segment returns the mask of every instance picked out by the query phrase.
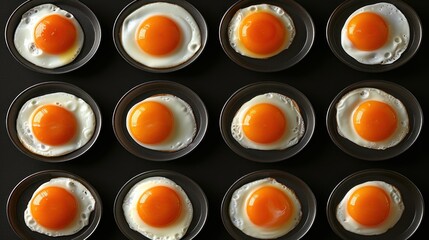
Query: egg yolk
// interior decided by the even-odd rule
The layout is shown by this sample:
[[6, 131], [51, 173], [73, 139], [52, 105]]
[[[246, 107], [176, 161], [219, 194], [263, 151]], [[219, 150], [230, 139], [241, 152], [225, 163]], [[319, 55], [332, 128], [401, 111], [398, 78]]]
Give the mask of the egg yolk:
[[132, 136], [139, 142], [145, 144], [156, 144], [161, 142], [167, 139], [173, 131], [174, 125], [174, 117], [171, 111], [166, 106], [161, 103], [152, 101], [146, 101], [138, 104], [131, 109], [129, 115], [128, 122], [129, 130]]
[[253, 192], [248, 199], [246, 209], [247, 214], [252, 223], [259, 226], [269, 228], [281, 226], [289, 220], [292, 214], [294, 208], [292, 203], [290, 199], [284, 192], [279, 189], [275, 187], [270, 186], [266, 186], [258, 189]]
[[31, 122], [32, 131], [35, 137], [41, 142], [45, 144], [53, 146], [57, 146], [65, 144], [70, 141], [74, 138], [77, 130], [77, 121], [73, 113], [64, 108], [60, 106], [54, 105], [45, 105], [38, 108], [33, 112]]
[[137, 210], [140, 218], [146, 223], [151, 226], [156, 227], [165, 227], [169, 225], [179, 218], [181, 214], [182, 205], [181, 200], [177, 192], [169, 187], [163, 186], [157, 186], [149, 189], [144, 192], [141, 196], [137, 204]]
[[388, 26], [384, 19], [379, 15], [375, 13], [368, 12], [364, 12], [356, 15], [350, 21], [347, 27], [347, 33], [348, 37], [354, 46], [358, 49], [365, 51], [372, 51], [378, 49], [384, 45], [387, 41], [389, 32]]
[[281, 21], [275, 16], [269, 13], [265, 12], [258, 12], [247, 16], [243, 19], [241, 24], [239, 28], [239, 37], [245, 48], [254, 53], [263, 55], [270, 54], [277, 52], [285, 43], [287, 39], [287, 31]]
[[33, 217], [38, 224], [46, 228], [54, 230], [58, 230], [63, 229], [70, 225], [74, 221], [77, 216], [78, 204], [73, 194], [63, 188], [59, 187], [48, 187], [41, 190], [37, 193], [31, 202], [30, 210]]
[[137, 31], [137, 42], [140, 48], [145, 52], [152, 55], [157, 56], [161, 56], [169, 54], [173, 52], [177, 49], [181, 42], [181, 31], [179, 26], [171, 18], [164, 16], [157, 15], [150, 17], [144, 21], [139, 27]]
[[60, 54], [66, 52], [75, 44], [77, 37], [77, 33], [76, 28], [72, 22], [67, 18], [57, 14], [53, 14], [46, 17], [39, 21], [35, 28], [34, 34], [35, 44], [39, 48], [44, 52], [51, 54]]
[[369, 141], [375, 141], [373, 142], [381, 141], [386, 139], [393, 134], [397, 127], [397, 119], [395, 111], [391, 106], [385, 103], [378, 101], [374, 101], [370, 100], [365, 102], [358, 106], [353, 115], [353, 124], [356, 131], [361, 137]]
[[286, 119], [282, 111], [277, 107], [271, 104], [265, 103], [261, 103], [253, 106], [247, 111], [243, 119], [242, 128], [245, 135], [251, 140], [255, 142], [263, 144], [267, 144], [272, 143], [278, 140], [285, 134], [287, 123]]
[[348, 201], [347, 206], [347, 211], [352, 218], [359, 223], [366, 226], [375, 226], [381, 223], [387, 219], [389, 215], [390, 209], [390, 201], [389, 197], [386, 192], [382, 189], [378, 187], [374, 186], [366, 186], [358, 189], [351, 195]]

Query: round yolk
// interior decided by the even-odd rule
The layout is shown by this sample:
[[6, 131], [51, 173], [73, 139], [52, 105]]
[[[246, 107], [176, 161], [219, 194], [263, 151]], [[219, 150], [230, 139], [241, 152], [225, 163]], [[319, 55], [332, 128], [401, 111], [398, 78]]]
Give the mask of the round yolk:
[[388, 36], [388, 26], [384, 19], [379, 15], [375, 13], [368, 12], [364, 12], [357, 15], [352, 18], [349, 23], [347, 27], [347, 33], [348, 37], [354, 46], [358, 49], [365, 51], [372, 51], [377, 49], [383, 46], [387, 42]]
[[31, 122], [32, 126], [32, 131], [35, 137], [41, 142], [48, 145], [55, 146], [65, 144], [73, 139], [76, 133], [77, 129], [77, 122], [75, 117], [73, 113], [62, 107], [55, 105], [45, 105], [36, 109], [33, 114]]
[[381, 141], [386, 139], [393, 134], [397, 127], [397, 119], [395, 111], [391, 106], [385, 103], [378, 101], [374, 101], [370, 100], [365, 102], [358, 106], [353, 115], [353, 124], [356, 131], [361, 137], [369, 141], [375, 141], [373, 142]]
[[137, 207], [138, 213], [140, 218], [146, 223], [151, 226], [156, 227], [165, 227], [169, 225], [175, 221], [181, 214], [182, 205], [181, 200], [177, 192], [169, 187], [163, 186], [157, 186], [149, 189], [144, 192], [141, 196], [138, 202]]
[[347, 211], [352, 218], [359, 223], [366, 226], [375, 226], [381, 223], [386, 220], [389, 214], [390, 210], [390, 200], [386, 192], [382, 189], [378, 187], [372, 186], [366, 186], [356, 190], [350, 197], [347, 204]]
[[290, 199], [284, 192], [279, 189], [275, 187], [269, 186], [265, 186], [267, 187], [262, 187], [253, 192], [249, 198], [246, 208], [247, 214], [252, 223], [259, 226], [268, 228], [281, 226], [289, 220], [293, 211], [293, 205]]
[[161, 103], [150, 101], [146, 101], [138, 104], [131, 109], [128, 120], [128, 127], [131, 134], [138, 142], [145, 144], [156, 144], [161, 142], [168, 138], [172, 132], [174, 127], [174, 117], [170, 109]]
[[75, 43], [77, 36], [76, 28], [72, 22], [67, 18], [57, 14], [53, 14], [46, 17], [39, 21], [35, 28], [34, 34], [35, 44], [39, 48], [44, 52], [51, 54], [60, 54], [68, 51]]
[[48, 187], [39, 191], [35, 196], [31, 202], [30, 210], [33, 217], [38, 224], [46, 228], [54, 230], [59, 230], [63, 229], [71, 224], [75, 219], [77, 215], [78, 204], [74, 196], [70, 192], [63, 188], [59, 187]]
[[157, 56], [161, 56], [169, 54], [173, 52], [177, 49], [181, 41], [181, 31], [178, 25], [173, 20], [168, 17], [164, 16], [157, 16], [159, 15], [150, 17], [143, 22], [139, 27], [137, 31], [137, 42], [140, 48], [145, 52], [152, 55]]
[[259, 13], [254, 13], [244, 18], [239, 28], [239, 37], [245, 48], [254, 53], [263, 55], [270, 54], [274, 53], [281, 49], [286, 41], [287, 37], [287, 31], [281, 21], [275, 16], [269, 13], [265, 12], [257, 12]]
[[263, 144], [267, 144], [272, 143], [278, 140], [285, 134], [287, 122], [285, 117], [282, 111], [277, 107], [271, 104], [265, 103], [261, 103], [253, 106], [247, 111], [243, 119], [242, 127], [245, 135], [251, 140], [255, 142]]

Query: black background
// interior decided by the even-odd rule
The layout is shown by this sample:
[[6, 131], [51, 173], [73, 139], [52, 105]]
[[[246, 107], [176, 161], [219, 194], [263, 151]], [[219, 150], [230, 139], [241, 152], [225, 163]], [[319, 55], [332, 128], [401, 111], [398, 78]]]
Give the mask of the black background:
[[[381, 79], [398, 83], [412, 92], [418, 98], [426, 117], [428, 113], [429, 96], [427, 87], [428, 76], [427, 63], [429, 52], [429, 45], [425, 34], [419, 51], [408, 63], [394, 70], [382, 73], [366, 73], [353, 70], [335, 57], [328, 46], [325, 36], [326, 24], [331, 13], [343, 1], [339, 0], [322, 1], [306, 0], [297, 0], [311, 15], [315, 24], [316, 36], [313, 47], [303, 60], [291, 68], [276, 73], [259, 73], [242, 68], [230, 60], [223, 51], [218, 39], [218, 27], [223, 14], [235, 1], [230, 0], [216, 1], [188, 0], [204, 15], [209, 31], [207, 45], [200, 57], [188, 67], [173, 73], [148, 73], [133, 67], [120, 57], [113, 44], [112, 29], [116, 15], [131, 1], [82, 0], [99, 18], [102, 29], [102, 42], [94, 58], [76, 71], [60, 75], [49, 75], [34, 72], [25, 68], [15, 61], [7, 49], [4, 38], [0, 38], [0, 114], [0, 144], [1, 148], [0, 173], [0, 239], [17, 239], [8, 224], [5, 209], [8, 195], [16, 184], [28, 175], [42, 170], [53, 169], [67, 170], [84, 178], [96, 188], [103, 201], [104, 210], [100, 224], [90, 239], [124, 239], [113, 218], [113, 205], [116, 194], [124, 183], [137, 174], [151, 169], [170, 169], [186, 175], [198, 183], [204, 191], [209, 201], [209, 213], [207, 221], [197, 239], [231, 239], [222, 224], [220, 213], [221, 200], [231, 184], [245, 174], [262, 169], [280, 169], [295, 175], [305, 181], [313, 191], [317, 200], [317, 216], [312, 228], [303, 239], [338, 239], [327, 222], [325, 210], [328, 197], [333, 188], [345, 177], [354, 172], [370, 168], [382, 168], [397, 171], [412, 180], [421, 191], [425, 199], [429, 199], [428, 163], [427, 144], [429, 137], [426, 125], [413, 146], [404, 153], [392, 159], [376, 162], [370, 162], [354, 158], [342, 152], [331, 140], [326, 130], [325, 117], [329, 104], [339, 91], [351, 84], [362, 80]], [[305, 94], [313, 105], [316, 115], [316, 130], [310, 142], [300, 153], [289, 159], [278, 163], [257, 163], [241, 158], [229, 149], [222, 139], [219, 128], [219, 115], [225, 102], [233, 92], [245, 85], [260, 81], [276, 81], [290, 84]], [[13, 146], [6, 133], [5, 120], [8, 107], [15, 97], [25, 88], [40, 82], [54, 80], [68, 82], [76, 85], [90, 94], [98, 104], [103, 116], [102, 131], [95, 145], [84, 155], [72, 161], [56, 164], [40, 162], [25, 156]], [[209, 125], [205, 138], [193, 152], [179, 159], [168, 162], [153, 162], [138, 158], [128, 152], [118, 143], [113, 132], [111, 121], [114, 107], [122, 95], [137, 84], [152, 80], [168, 80], [175, 81], [191, 88], [203, 99], [209, 114]], [[422, 21], [424, 33], [429, 21], [429, 2], [416, 0], [405, 1], [415, 9]], [[3, 30], [9, 16], [23, 1], [2, 1], [0, 9], [0, 25]], [[411, 239], [422, 239], [429, 235], [428, 220], [424, 218], [422, 224]]]

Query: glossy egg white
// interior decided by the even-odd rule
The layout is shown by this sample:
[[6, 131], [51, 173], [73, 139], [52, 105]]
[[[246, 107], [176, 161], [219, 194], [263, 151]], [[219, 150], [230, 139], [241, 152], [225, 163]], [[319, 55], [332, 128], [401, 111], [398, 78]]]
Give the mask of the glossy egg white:
[[[193, 214], [193, 210], [192, 203], [183, 189], [173, 181], [164, 177], [150, 177], [140, 181], [133, 186], [126, 195], [122, 205], [125, 218], [131, 229], [138, 232], [148, 238], [154, 240], [177, 240], [182, 238], [186, 233], [192, 220]], [[173, 189], [178, 194], [181, 199], [182, 207], [181, 214], [175, 222], [165, 227], [154, 227], [149, 225], [142, 220], [138, 214], [137, 205], [140, 198], [144, 192], [156, 186], [165, 186]]]
[[[26, 209], [24, 212], [24, 220], [28, 228], [34, 231], [53, 237], [66, 236], [75, 234], [88, 225], [91, 213], [94, 211], [96, 202], [90, 191], [81, 183], [78, 181], [70, 178], [62, 177], [57, 177], [59, 178], [54, 178], [38, 187], [33, 194], [31, 199], [28, 204]], [[78, 203], [78, 210], [76, 214], [76, 219], [70, 225], [63, 229], [59, 230], [54, 230], [46, 228], [37, 223], [37, 222], [33, 217], [31, 211], [31, 203], [34, 199], [37, 193], [48, 187], [60, 187], [66, 190], [73, 195]]]
[[[136, 61], [146, 66], [153, 68], [167, 68], [179, 65], [189, 60], [201, 47], [201, 34], [198, 25], [191, 14], [185, 9], [179, 5], [163, 2], [152, 3], [146, 4], [129, 14], [123, 21], [120, 34], [122, 47], [129, 56]], [[182, 35], [182, 40], [179, 47], [173, 53], [162, 56], [155, 56], [147, 53], [142, 50], [136, 41], [136, 37], [140, 24], [150, 17], [158, 15], [166, 16], [173, 20], [180, 28]]]
[[[71, 63], [78, 55], [83, 47], [84, 39], [84, 33], [78, 21], [71, 13], [52, 4], [41, 4], [25, 12], [15, 31], [14, 42], [15, 47], [21, 56], [30, 62], [38, 66], [49, 69], [57, 68]], [[45, 52], [36, 45], [34, 35], [37, 24], [44, 18], [54, 14], [60, 15], [66, 18], [75, 26], [77, 37], [75, 44], [70, 49], [64, 53], [58, 54], [51, 54]]]
[[[409, 132], [409, 120], [407, 110], [401, 101], [393, 96], [377, 88], [360, 88], [353, 90], [343, 96], [336, 105], [336, 120], [338, 133], [343, 137], [362, 147], [381, 150], [389, 148], [394, 146], [401, 142]], [[375, 142], [369, 141], [361, 137], [354, 128], [353, 117], [354, 112], [358, 106], [368, 100], [374, 100], [383, 102], [389, 105], [395, 110], [398, 124], [394, 133], [388, 138], [382, 141]]]
[[[245, 234], [252, 237], [260, 239], [273, 239], [281, 237], [294, 229], [298, 224], [302, 217], [301, 204], [293, 190], [271, 178], [265, 178], [247, 183], [235, 190], [231, 197], [231, 201], [229, 205], [229, 215], [233, 225], [239, 229]], [[279, 227], [265, 228], [254, 224], [248, 217], [246, 209], [249, 199], [253, 192], [262, 187], [266, 187], [268, 186], [275, 187], [283, 192], [290, 199], [293, 206], [293, 210], [289, 220]]]
[[[271, 92], [256, 96], [242, 105], [237, 112], [234, 117], [231, 124], [231, 133], [234, 139], [242, 146], [249, 149], [266, 150], [282, 150], [297, 144], [304, 134], [305, 132], [305, 124], [300, 112], [299, 107], [293, 99], [278, 93]], [[264, 103], [272, 104], [282, 111], [287, 123], [287, 129], [281, 138], [275, 142], [264, 144], [258, 143], [253, 141], [246, 136], [242, 128], [242, 123], [247, 112], [253, 105]]]
[[[364, 235], [378, 235], [384, 233], [394, 226], [400, 219], [405, 208], [401, 195], [398, 189], [390, 184], [382, 181], [369, 181], [357, 185], [350, 189], [346, 194], [337, 207], [336, 213], [336, 217], [338, 221], [346, 230], [357, 234]], [[356, 190], [360, 188], [366, 186], [374, 186], [382, 189], [386, 192], [390, 199], [390, 212], [388, 217], [385, 221], [380, 224], [376, 226], [366, 226], [359, 223], [352, 218], [347, 211], [347, 204], [350, 197]]]
[[[289, 48], [293, 41], [296, 32], [294, 24], [292, 19], [289, 14], [280, 7], [274, 5], [266, 4], [258, 4], [256, 5], [252, 5], [245, 8], [239, 9], [233, 16], [230, 21], [228, 28], [228, 34], [229, 42], [232, 48], [237, 52], [244, 56], [260, 59], [268, 58], [276, 55], [284, 50]], [[243, 44], [240, 39], [239, 29], [243, 20], [248, 16], [254, 13], [258, 13], [259, 12], [265, 12], [270, 14], [276, 17], [282, 23], [288, 34], [287, 38], [281, 47], [276, 51], [269, 54], [263, 55], [249, 51]]]
[[[410, 39], [410, 28], [407, 19], [401, 11], [394, 5], [390, 3], [382, 2], [365, 6], [358, 9], [349, 16], [344, 25], [341, 32], [341, 43], [343, 48], [346, 53], [361, 63], [370, 65], [381, 64], [390, 64], [399, 59], [403, 52], [407, 49]], [[388, 25], [389, 33], [388, 39], [384, 46], [374, 51], [362, 51], [354, 46], [347, 36], [347, 26], [351, 19], [358, 14], [364, 12], [372, 12], [381, 16]]]
[[[191, 144], [196, 134], [197, 130], [197, 126], [194, 114], [192, 109], [190, 105], [180, 98], [176, 96], [169, 94], [162, 94], [149, 97], [140, 102], [136, 104], [128, 111], [127, 116], [127, 128], [128, 132], [133, 139], [140, 145], [146, 148], [159, 151], [169, 151], [167, 152], [177, 151], [186, 147]], [[134, 138], [130, 130], [130, 126], [128, 124], [130, 116], [132, 111], [139, 103], [148, 101], [152, 101], [160, 103], [167, 107], [171, 111], [173, 115], [174, 121], [174, 127], [173, 131], [166, 140], [160, 143], [154, 144], [149, 144], [143, 143]]]
[[[32, 152], [41, 156], [52, 157], [61, 156], [74, 151], [85, 145], [92, 137], [95, 131], [96, 122], [94, 113], [90, 105], [80, 98], [68, 93], [62, 92], [57, 92], [36, 97], [29, 100], [21, 107], [16, 120], [16, 126], [18, 138], [25, 147]], [[43, 143], [34, 136], [32, 128], [32, 123], [33, 113], [40, 107], [45, 105], [56, 105], [64, 108], [73, 113], [77, 122], [77, 132], [72, 140], [65, 144], [57, 146], [51, 146]]]

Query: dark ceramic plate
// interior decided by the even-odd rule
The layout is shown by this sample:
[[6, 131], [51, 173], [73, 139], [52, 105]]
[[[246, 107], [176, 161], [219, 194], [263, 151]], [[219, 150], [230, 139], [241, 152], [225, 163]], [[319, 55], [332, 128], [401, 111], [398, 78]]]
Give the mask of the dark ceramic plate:
[[133, 186], [142, 180], [151, 177], [164, 177], [173, 181], [185, 191], [193, 206], [193, 217], [189, 227], [182, 239], [185, 240], [190, 240], [197, 236], [202, 229], [206, 221], [208, 213], [208, 201], [203, 191], [198, 184], [186, 176], [176, 172], [167, 170], [151, 170], [137, 175], [124, 184], [117, 195], [114, 204], [114, 217], [117, 224], [122, 233], [130, 240], [147, 240], [149, 239], [128, 227], [129, 226], [124, 216], [124, 213], [122, 208], [122, 204], [126, 195]]
[[[5, 32], [5, 38], [8, 49], [14, 58], [21, 64], [29, 69], [38, 72], [50, 74], [59, 74], [69, 72], [78, 69], [89, 61], [95, 54], [101, 42], [101, 27], [97, 18], [93, 12], [88, 7], [78, 0], [58, 0], [54, 1], [44, 0], [28, 0], [15, 9], [15, 10], [10, 17], [6, 25]], [[51, 3], [73, 14], [83, 29], [84, 35], [84, 43], [80, 52], [76, 59], [72, 62], [64, 66], [52, 69], [49, 69], [37, 66], [23, 58], [16, 49], [14, 45], [14, 38], [15, 30], [21, 20], [23, 14], [33, 7], [47, 3]]]

